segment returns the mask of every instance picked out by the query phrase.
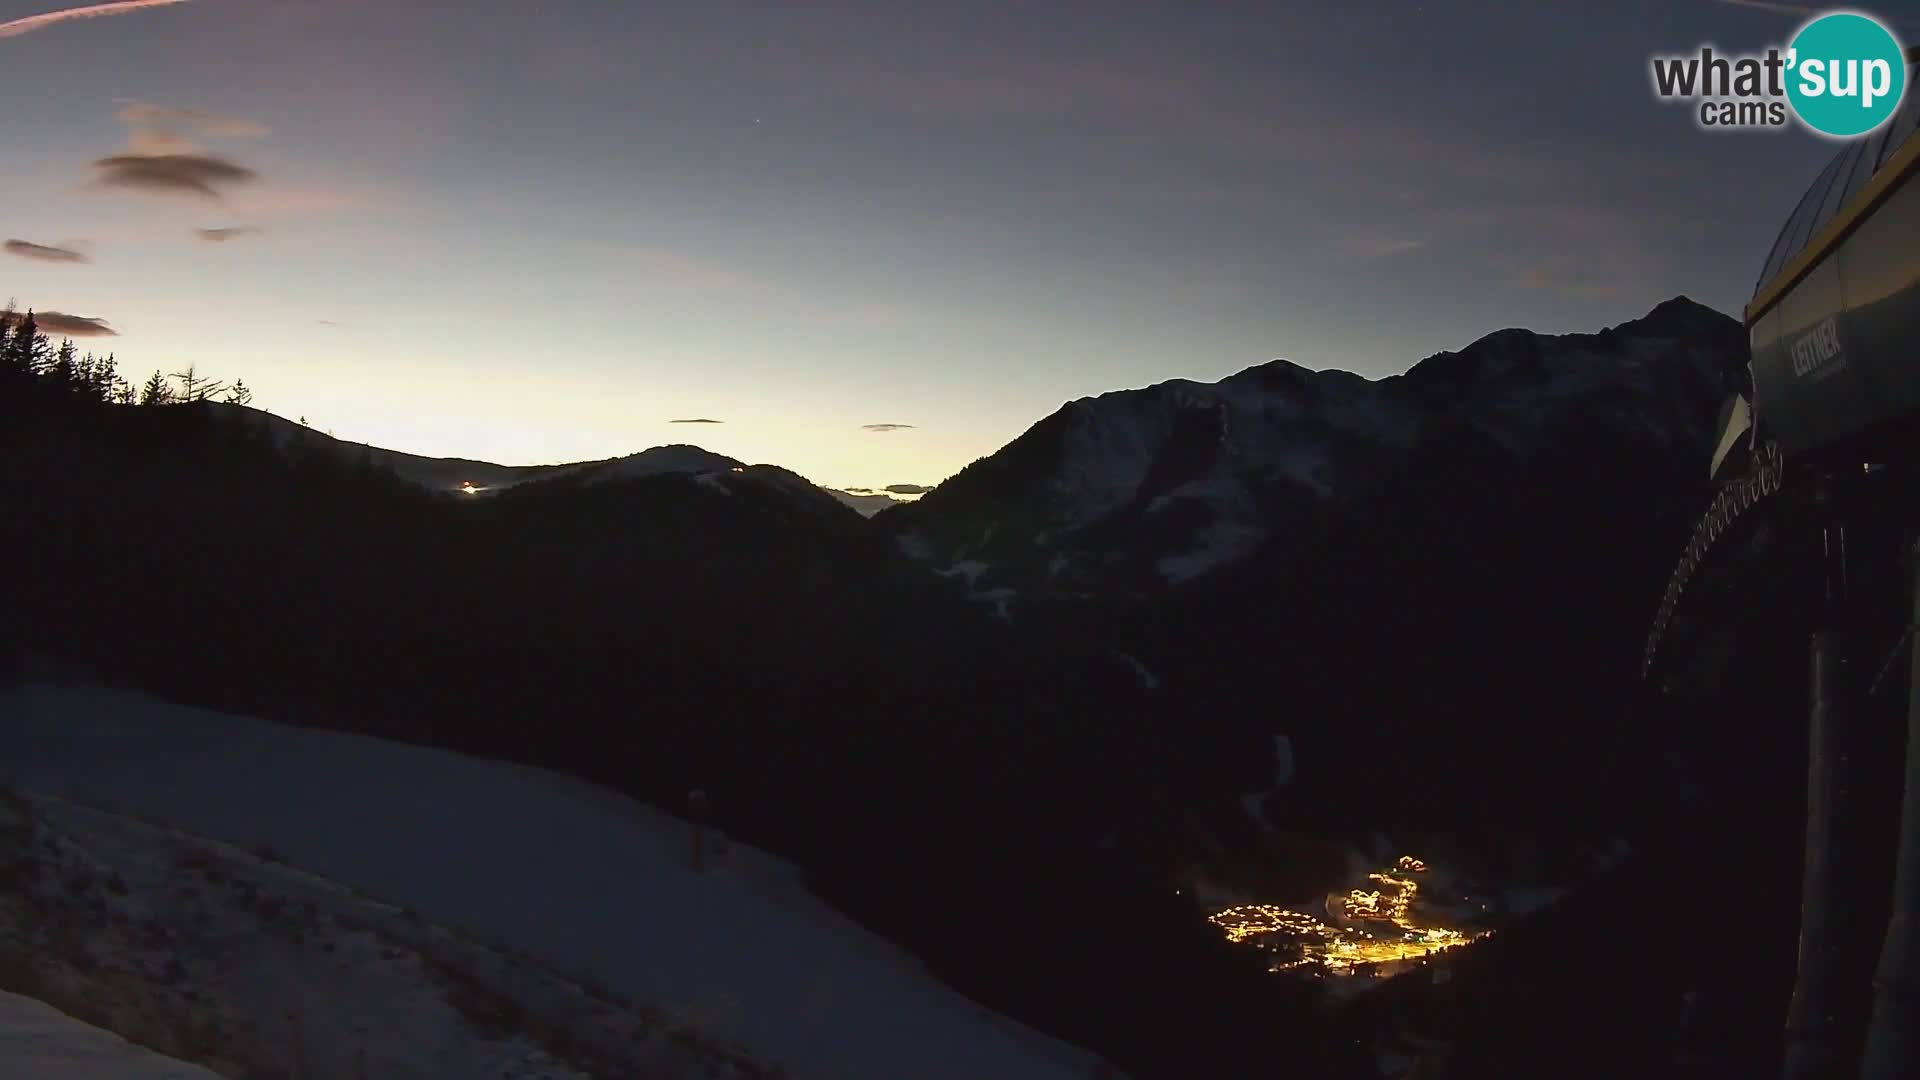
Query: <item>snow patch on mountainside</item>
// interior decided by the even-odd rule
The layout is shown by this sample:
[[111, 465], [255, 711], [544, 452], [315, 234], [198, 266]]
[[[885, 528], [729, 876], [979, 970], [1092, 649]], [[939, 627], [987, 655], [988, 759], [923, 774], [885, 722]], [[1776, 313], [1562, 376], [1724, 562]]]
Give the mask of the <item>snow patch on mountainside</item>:
[[[748, 467], [736, 459], [685, 443], [656, 447], [620, 458], [548, 465], [510, 466], [457, 458], [431, 458], [345, 441], [263, 411], [221, 403], [202, 404], [226, 422], [245, 424], [265, 433], [275, 446], [284, 451], [296, 446], [326, 451], [344, 461], [366, 461], [432, 493], [469, 496], [495, 495], [531, 481], [578, 477], [588, 485], [623, 479], [668, 474], [708, 475], [746, 473], [807, 500], [831, 499], [869, 516], [899, 502], [882, 494], [862, 496], [821, 488], [789, 471], [766, 465]], [[718, 480], [701, 482], [703, 487], [731, 494]]]
[[940, 577], [961, 577], [970, 589], [975, 587], [980, 576], [989, 569], [988, 564], [977, 560], [962, 560], [945, 569], [936, 571]]
[[1344, 371], [1316, 373], [1281, 360], [1208, 384], [1176, 379], [1144, 390], [1124, 391], [1071, 403], [1058, 463], [1049, 480], [1063, 522], [1068, 528], [1086, 524], [1132, 501], [1172, 440], [1183, 417], [1208, 417], [1215, 427], [1216, 461], [1208, 473], [1154, 500], [1149, 509], [1164, 507], [1171, 498], [1196, 497], [1217, 505], [1241, 499], [1236, 474], [1249, 469], [1288, 479], [1325, 496], [1333, 493], [1325, 475], [1330, 462], [1322, 433], [1302, 424], [1315, 419], [1332, 430], [1400, 446], [1413, 445], [1420, 430], [1418, 414], [1378, 384]]
[[1194, 547], [1184, 552], [1160, 558], [1155, 567], [1169, 584], [1180, 584], [1249, 555], [1268, 539], [1270, 533], [1260, 527], [1228, 521], [1218, 521], [1207, 526], [1198, 536]]
[[0, 696], [0, 786], [55, 795], [248, 848], [271, 846], [276, 858], [560, 971], [592, 974], [623, 999], [659, 1011], [800, 1078], [959, 1080], [1084, 1080], [1098, 1063], [1091, 1055], [989, 1012], [929, 977], [915, 958], [851, 923], [807, 892], [794, 866], [738, 843], [701, 873], [690, 866], [690, 826], [605, 789], [541, 770], [335, 732], [284, 726], [107, 691], [31, 687]]
[[933, 571], [939, 576], [946, 578], [958, 578], [964, 581], [970, 601], [988, 605], [996, 618], [1008, 623], [1013, 623], [1012, 604], [1018, 593], [1011, 587], [997, 587], [983, 590], [978, 587], [978, 581], [991, 567], [981, 560], [963, 559], [947, 568]]
[[1159, 679], [1139, 660], [1129, 654], [1114, 651], [1113, 655], [1127, 665], [1136, 675], [1145, 689], [1158, 689], [1161, 685]]
[[459, 494], [470, 484], [478, 492], [497, 493], [526, 482], [558, 476], [583, 466], [578, 464], [509, 466], [458, 458], [432, 458], [339, 439], [327, 433], [262, 410], [230, 403], [202, 402], [187, 407], [204, 409], [221, 422], [242, 425], [264, 434], [274, 447], [284, 452], [296, 449], [325, 452], [344, 462], [362, 461], [389, 471], [424, 490], [444, 494]]
[[1151, 464], [1171, 430], [1171, 414], [1140, 398], [1122, 398], [1110, 404], [1087, 399], [1069, 405], [1071, 424], [1063, 442], [1062, 453], [1048, 481], [1058, 504], [1057, 518], [1070, 527], [1092, 521], [1133, 499]]
[[584, 483], [595, 484], [621, 479], [675, 473], [695, 474], [730, 471], [744, 466], [738, 460], [689, 445], [673, 445], [653, 448], [601, 464], [582, 466]]
[[1274, 784], [1275, 789], [1287, 786], [1292, 779], [1295, 769], [1293, 747], [1289, 736], [1277, 733], [1273, 738], [1277, 762]]
[[[991, 458], [972, 466], [893, 520], [914, 531], [914, 547], [936, 564], [974, 557], [990, 558], [1011, 581], [1053, 581], [1070, 558], [1080, 573], [1061, 585], [1076, 591], [1099, 584], [1129, 588], [1135, 568], [1149, 564], [1175, 585], [1242, 558], [1288, 527], [1287, 514], [1317, 515], [1316, 504], [1365, 497], [1371, 483], [1405, 467], [1423, 467], [1412, 457], [1431, 441], [1451, 452], [1456, 434], [1473, 430], [1517, 458], [1560, 446], [1556, 434], [1571, 427], [1615, 445], [1669, 447], [1701, 437], [1711, 417], [1702, 402], [1717, 401], [1744, 355], [1738, 322], [1680, 297], [1636, 320], [1593, 334], [1550, 336], [1517, 329], [1494, 332], [1457, 352], [1436, 353], [1402, 373], [1373, 381], [1346, 370], [1313, 371], [1281, 359], [1251, 367], [1210, 384], [1183, 379], [1071, 401]], [[1023, 534], [989, 549], [970, 541], [979, 529], [1009, 523]]]
[[1246, 793], [1241, 798], [1241, 805], [1245, 813], [1257, 824], [1265, 829], [1272, 830], [1273, 826], [1264, 813], [1264, 807], [1267, 799], [1290, 783], [1294, 770], [1294, 765], [1291, 740], [1287, 735], [1274, 735], [1273, 742], [1276, 758], [1276, 768], [1272, 786], [1264, 790]]
[[990, 607], [995, 618], [1010, 624], [1014, 621], [1011, 608], [1012, 601], [1017, 597], [1017, 591], [1009, 587], [997, 588], [971, 593], [969, 598], [976, 602], [985, 603]]

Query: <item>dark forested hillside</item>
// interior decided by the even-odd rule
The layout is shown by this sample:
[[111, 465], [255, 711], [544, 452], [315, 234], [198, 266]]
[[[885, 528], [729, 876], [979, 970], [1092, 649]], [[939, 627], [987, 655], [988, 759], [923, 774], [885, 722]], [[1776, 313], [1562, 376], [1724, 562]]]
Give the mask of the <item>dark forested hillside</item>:
[[[1229, 804], [1194, 755], [1178, 753], [1180, 712], [1103, 655], [994, 621], [959, 588], [898, 558], [891, 541], [850, 510], [798, 499], [774, 483], [717, 493], [678, 473], [591, 484], [540, 481], [481, 501], [431, 496], [374, 467], [272, 441], [253, 426], [225, 422], [207, 403], [107, 404], [37, 362], [10, 367], [0, 397], [0, 551], [6, 552], [4, 632], [9, 655], [44, 654], [91, 678], [234, 711], [439, 745], [567, 770], [680, 811], [697, 787], [733, 833], [796, 858], [828, 899], [922, 954], [935, 972], [988, 1004], [1110, 1055], [1141, 1075], [1227, 1077], [1309, 1043], [1301, 991], [1266, 977], [1254, 959], [1224, 945], [1177, 889], [1175, 874], [1198, 841], [1183, 821]], [[1338, 1075], [1329, 1060], [1300, 1075]]]

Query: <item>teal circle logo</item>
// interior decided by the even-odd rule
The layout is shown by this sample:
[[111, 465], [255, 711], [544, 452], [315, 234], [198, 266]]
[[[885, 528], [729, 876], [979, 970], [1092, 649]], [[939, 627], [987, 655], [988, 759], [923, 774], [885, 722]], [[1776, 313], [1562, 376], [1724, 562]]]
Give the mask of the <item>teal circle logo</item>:
[[1822, 16], [1806, 25], [1790, 44], [1787, 97], [1802, 122], [1819, 133], [1838, 138], [1850, 138], [1872, 132], [1894, 115], [1906, 88], [1906, 66], [1902, 47], [1889, 30], [1871, 17], [1844, 12]]

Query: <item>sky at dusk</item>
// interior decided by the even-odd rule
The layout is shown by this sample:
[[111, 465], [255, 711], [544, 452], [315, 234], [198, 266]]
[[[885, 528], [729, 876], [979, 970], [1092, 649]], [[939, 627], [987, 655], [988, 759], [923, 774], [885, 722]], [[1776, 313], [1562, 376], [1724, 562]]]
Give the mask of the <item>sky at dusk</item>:
[[[518, 464], [601, 458], [683, 441], [842, 487], [937, 483], [1071, 399], [1176, 378], [1213, 380], [1276, 357], [1379, 377], [1505, 326], [1584, 332], [1625, 321], [1679, 293], [1737, 315], [1779, 225], [1833, 148], [1803, 131], [1707, 134], [1649, 90], [1650, 54], [1779, 45], [1806, 19], [1776, 5], [1705, 0], [1213, 3], [485, 0], [187, 0], [0, 37], [0, 239], [24, 240], [0, 260], [0, 301], [106, 320], [119, 336], [85, 340], [136, 376], [185, 366], [256, 387], [255, 405], [390, 449]], [[0, 23], [61, 8], [61, 0], [0, 0]], [[1911, 42], [1918, 28], [1890, 4], [1879, 11]]]

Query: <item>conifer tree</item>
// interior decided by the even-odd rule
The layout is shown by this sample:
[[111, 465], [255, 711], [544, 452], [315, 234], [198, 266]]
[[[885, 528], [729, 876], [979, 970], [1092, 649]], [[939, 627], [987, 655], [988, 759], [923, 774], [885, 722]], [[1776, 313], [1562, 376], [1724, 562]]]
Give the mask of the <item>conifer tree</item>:
[[105, 358], [94, 358], [90, 356], [89, 385], [92, 396], [103, 403], [114, 403], [117, 386], [121, 383], [117, 370], [117, 363], [115, 355], [110, 353]]
[[138, 403], [143, 406], [152, 406], [170, 404], [174, 398], [172, 389], [157, 369], [143, 386]]
[[15, 374], [28, 378], [36, 378], [41, 374], [49, 355], [50, 347], [45, 335], [40, 332], [33, 313], [29, 311], [25, 316], [9, 319], [13, 327], [7, 347], [5, 359], [7, 368]]
[[71, 339], [66, 339], [61, 343], [47, 367], [46, 376], [59, 391], [66, 392], [74, 392], [80, 389], [80, 371], [76, 349]]

